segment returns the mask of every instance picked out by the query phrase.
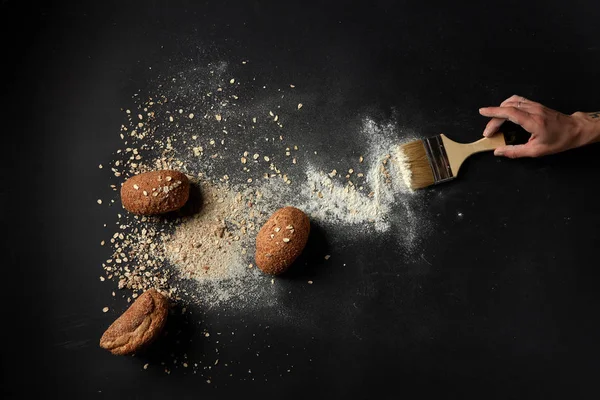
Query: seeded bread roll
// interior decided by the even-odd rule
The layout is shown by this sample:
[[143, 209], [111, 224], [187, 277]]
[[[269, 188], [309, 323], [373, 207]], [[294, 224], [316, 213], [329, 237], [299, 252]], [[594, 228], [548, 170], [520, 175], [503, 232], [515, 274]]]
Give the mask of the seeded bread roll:
[[302, 252], [307, 242], [310, 230], [310, 222], [305, 213], [298, 209], [293, 207], [286, 207], [276, 211], [267, 221], [260, 230], [256, 239], [256, 250], [255, 257], [256, 265], [264, 272], [270, 274], [277, 275], [285, 272]]
[[164, 327], [168, 313], [168, 300], [155, 289], [150, 289], [142, 294], [118, 319], [113, 322], [100, 339], [100, 347], [108, 350], [115, 355], [123, 355], [132, 354], [137, 352], [145, 347], [157, 338]]
[[186, 175], [178, 171], [170, 170], [160, 170], [140, 174], [132, 177], [125, 181], [121, 188], [121, 199], [124, 208], [133, 213], [143, 215], [152, 215], [161, 214], [180, 209], [188, 201], [190, 189], [190, 184]]

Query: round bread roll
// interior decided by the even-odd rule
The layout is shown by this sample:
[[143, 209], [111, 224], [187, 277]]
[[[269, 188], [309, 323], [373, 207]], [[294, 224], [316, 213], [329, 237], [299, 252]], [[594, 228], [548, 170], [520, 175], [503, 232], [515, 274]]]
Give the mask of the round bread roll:
[[310, 230], [310, 221], [304, 212], [294, 207], [286, 207], [278, 210], [272, 215], [262, 227], [259, 232], [256, 239], [256, 246], [255, 261], [257, 266], [264, 272], [270, 274], [277, 275], [285, 272], [302, 252], [307, 242]]
[[172, 170], [160, 170], [140, 174], [132, 177], [125, 181], [121, 188], [121, 198], [123, 207], [130, 212], [141, 215], [152, 215], [161, 214], [180, 209], [188, 201], [190, 189], [190, 183], [186, 175], [178, 171]]

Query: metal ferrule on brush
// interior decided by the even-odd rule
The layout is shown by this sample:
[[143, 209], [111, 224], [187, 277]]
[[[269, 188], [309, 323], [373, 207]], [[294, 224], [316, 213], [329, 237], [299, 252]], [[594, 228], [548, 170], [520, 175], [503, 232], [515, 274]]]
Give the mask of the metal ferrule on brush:
[[452, 171], [449, 164], [448, 158], [441, 136], [438, 135], [427, 139], [423, 139], [427, 156], [428, 157], [433, 174], [435, 184], [450, 180], [454, 178]]

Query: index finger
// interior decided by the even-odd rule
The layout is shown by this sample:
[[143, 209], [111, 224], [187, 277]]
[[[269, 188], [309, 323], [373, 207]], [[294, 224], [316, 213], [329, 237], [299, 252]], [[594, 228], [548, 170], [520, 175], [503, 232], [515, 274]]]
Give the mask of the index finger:
[[[515, 95], [501, 103], [500, 107], [513, 107], [531, 114], [533, 110], [532, 108], [539, 103], [531, 102], [523, 97]], [[493, 135], [500, 127], [506, 120], [502, 118], [491, 118], [487, 124], [483, 132], [483, 136], [489, 137]]]
[[[493, 135], [505, 121], [505, 119], [499, 118], [493, 118], [487, 123], [483, 132], [483, 136], [488, 137]], [[521, 103], [527, 100], [523, 97], [515, 94], [504, 100], [499, 106], [502, 107], [517, 104], [518, 107]]]
[[485, 128], [482, 135], [488, 137], [493, 135], [505, 121], [505, 119], [499, 118], [493, 118], [491, 119], [490, 119]]
[[506, 119], [521, 126], [526, 130], [530, 132], [534, 127], [534, 122], [529, 113], [521, 110], [514, 107], [509, 106], [507, 107], [488, 107], [479, 109], [481, 115], [488, 117]]

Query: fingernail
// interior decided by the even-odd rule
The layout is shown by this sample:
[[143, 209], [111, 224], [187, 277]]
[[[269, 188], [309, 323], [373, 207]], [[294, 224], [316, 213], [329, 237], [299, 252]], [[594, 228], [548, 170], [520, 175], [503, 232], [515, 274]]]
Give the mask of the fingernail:
[[497, 156], [502, 156], [504, 155], [504, 151], [501, 149], [497, 149], [494, 151], [494, 155]]
[[479, 111], [479, 113], [483, 113], [486, 109], [487, 108], [480, 108]]
[[484, 129], [483, 134], [484, 138], [485, 137], [489, 136], [489, 131], [486, 127], [486, 129]]

